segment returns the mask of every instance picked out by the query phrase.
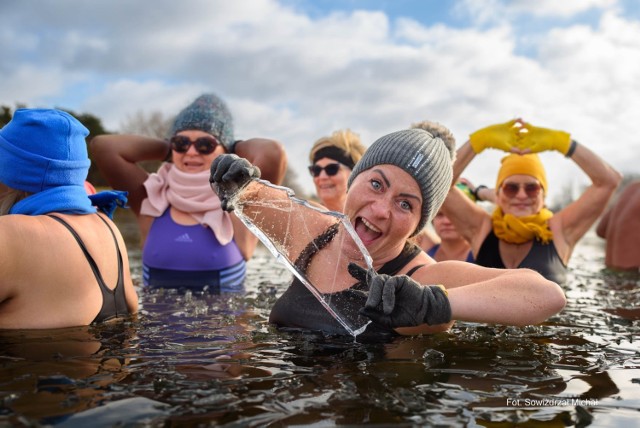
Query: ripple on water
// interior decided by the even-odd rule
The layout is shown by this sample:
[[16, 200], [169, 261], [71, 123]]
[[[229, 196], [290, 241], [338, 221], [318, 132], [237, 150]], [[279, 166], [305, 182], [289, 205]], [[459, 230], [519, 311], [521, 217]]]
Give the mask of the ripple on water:
[[137, 320], [97, 327], [46, 331], [0, 332], [0, 394], [1, 401], [0, 425], [31, 425], [44, 424], [78, 426], [90, 420], [93, 426], [112, 426], [118, 423], [166, 425], [280, 426], [312, 424], [422, 426], [511, 425], [515, 424], [579, 426], [626, 426], [635, 422], [640, 406], [638, 391], [640, 383], [639, 314], [639, 277], [599, 270], [588, 253], [575, 258], [568, 283], [563, 286], [569, 299], [566, 309], [542, 325], [518, 328], [458, 322], [449, 333], [362, 343], [349, 338], [326, 337], [310, 332], [278, 331], [267, 323], [270, 308], [291, 279], [285, 268], [263, 253], [249, 263], [246, 294], [230, 295], [162, 290], [141, 290], [141, 311]]

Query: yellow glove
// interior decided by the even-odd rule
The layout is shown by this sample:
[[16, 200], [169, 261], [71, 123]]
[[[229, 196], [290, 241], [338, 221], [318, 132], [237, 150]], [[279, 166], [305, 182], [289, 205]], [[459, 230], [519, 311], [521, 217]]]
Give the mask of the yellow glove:
[[519, 121], [515, 119], [505, 123], [493, 125], [483, 128], [470, 134], [469, 141], [473, 151], [477, 154], [488, 148], [492, 148], [508, 152], [518, 143], [520, 128], [514, 125]]
[[532, 153], [536, 153], [549, 150], [555, 150], [560, 152], [565, 155], [568, 153], [571, 145], [571, 138], [569, 133], [563, 131], [537, 127], [527, 123], [522, 126], [529, 132], [523, 132], [519, 145], [520, 149], [528, 149]]

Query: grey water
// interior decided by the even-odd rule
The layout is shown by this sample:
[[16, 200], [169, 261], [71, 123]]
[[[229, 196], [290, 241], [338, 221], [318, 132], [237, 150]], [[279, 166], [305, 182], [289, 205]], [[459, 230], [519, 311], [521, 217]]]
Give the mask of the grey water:
[[[113, 426], [214, 426], [237, 427], [323, 426], [454, 426], [467, 427], [548, 426], [605, 427], [636, 426], [640, 415], [640, 290], [640, 274], [619, 274], [603, 269], [603, 243], [591, 233], [575, 249], [565, 290], [568, 300], [567, 308], [542, 325], [518, 328], [457, 322], [450, 332], [429, 336], [401, 337], [385, 342], [360, 342], [350, 337], [337, 338], [301, 331], [279, 331], [267, 322], [270, 308], [292, 278], [290, 271], [263, 248], [249, 263], [245, 294], [197, 293], [139, 289], [141, 310], [136, 320], [99, 326], [56, 330], [0, 332], [0, 426], [108, 427]], [[127, 239], [135, 281], [142, 282], [135, 221], [129, 214], [116, 218]]]

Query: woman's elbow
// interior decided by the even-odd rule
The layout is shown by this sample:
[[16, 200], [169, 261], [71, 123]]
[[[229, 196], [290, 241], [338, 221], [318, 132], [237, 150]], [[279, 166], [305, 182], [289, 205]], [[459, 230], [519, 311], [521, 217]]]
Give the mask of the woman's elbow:
[[549, 308], [552, 313], [551, 315], [556, 314], [563, 310], [566, 305], [566, 297], [564, 292], [561, 287], [557, 284], [550, 281], [548, 294]]
[[606, 181], [602, 183], [602, 186], [607, 188], [612, 194], [617, 190], [623, 179], [623, 175], [616, 170], [610, 167], [610, 173], [608, 176]]
[[538, 308], [536, 320], [531, 324], [538, 324], [543, 322], [552, 316], [561, 312], [566, 305], [566, 297], [564, 292], [560, 286], [554, 282], [550, 281], [547, 281], [540, 293], [540, 307]]

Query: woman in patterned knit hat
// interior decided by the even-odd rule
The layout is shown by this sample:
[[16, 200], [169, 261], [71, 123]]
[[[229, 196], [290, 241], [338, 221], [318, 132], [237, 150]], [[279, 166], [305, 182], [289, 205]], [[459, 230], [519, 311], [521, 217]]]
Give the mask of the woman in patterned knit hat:
[[[412, 240], [433, 217], [439, 209], [451, 186], [454, 149], [441, 139], [422, 129], [408, 129], [382, 136], [368, 148], [351, 173], [344, 212], [372, 259], [373, 270], [351, 264], [328, 275], [338, 287], [329, 295], [336, 300], [344, 296], [347, 313], [354, 307], [374, 322], [367, 326], [365, 333], [384, 334], [416, 334], [447, 330], [455, 320], [513, 325], [538, 324], [564, 308], [565, 298], [561, 288], [533, 271], [525, 269], [511, 270], [490, 269], [459, 261], [436, 262], [417, 246]], [[269, 321], [281, 327], [319, 330], [329, 334], [346, 334], [346, 330], [327, 312], [316, 297], [296, 278], [273, 306]], [[245, 160], [232, 155], [222, 155], [212, 163], [210, 180], [228, 210], [234, 207], [223, 201], [232, 201], [238, 189], [242, 189], [261, 173]], [[299, 255], [291, 254], [298, 271], [321, 273], [327, 271], [324, 249], [343, 251], [341, 234], [330, 226], [302, 248]], [[254, 211], [264, 208], [257, 217], [281, 215], [279, 209], [268, 209], [279, 204], [263, 204], [258, 200], [253, 206]], [[302, 224], [288, 222], [286, 229], [292, 234], [312, 223], [305, 217]], [[247, 191], [250, 197], [272, 198], [261, 190], [255, 192]], [[277, 225], [277, 218], [268, 224]]]
[[[467, 165], [486, 148], [498, 149], [510, 153], [502, 159], [496, 183], [496, 208], [491, 214], [470, 201], [453, 187], [442, 210], [452, 221], [460, 233], [470, 242], [477, 264], [495, 268], [528, 268], [538, 271], [546, 278], [557, 283], [565, 283], [568, 262], [575, 246], [602, 213], [621, 180], [621, 175], [588, 148], [575, 142], [567, 132], [537, 127], [519, 119], [487, 127], [473, 133], [468, 140], [458, 151], [455, 166], [456, 176], [462, 173]], [[587, 187], [580, 197], [555, 214], [545, 207], [545, 197], [549, 189], [544, 167], [536, 153], [549, 150], [556, 151], [573, 161], [591, 180], [591, 185]]]
[[314, 143], [309, 156], [310, 162], [309, 171], [312, 177], [320, 203], [329, 210], [343, 212], [347, 191], [347, 181], [353, 168], [363, 155], [365, 148], [361, 143], [359, 135], [348, 129], [336, 131], [329, 136], [320, 138]]
[[[133, 135], [103, 135], [95, 137], [90, 144], [92, 156], [99, 169], [113, 188], [128, 191], [129, 205], [137, 217], [141, 235], [144, 286], [201, 289], [207, 286], [213, 291], [241, 291], [246, 269], [245, 262], [251, 257], [258, 240], [247, 230], [235, 216], [222, 210], [217, 196], [211, 193], [208, 182], [209, 168], [215, 158], [224, 153], [237, 153], [248, 158], [266, 170], [268, 178], [276, 183], [281, 182], [285, 169], [286, 157], [280, 144], [271, 140], [257, 139], [239, 142], [234, 140], [232, 116], [225, 103], [214, 94], [203, 94], [180, 112], [174, 121], [168, 141]], [[139, 166], [138, 162], [152, 160], [165, 160], [169, 156], [171, 161], [163, 163], [156, 173], [150, 174]]]

